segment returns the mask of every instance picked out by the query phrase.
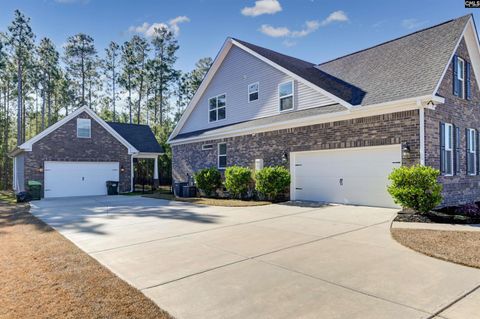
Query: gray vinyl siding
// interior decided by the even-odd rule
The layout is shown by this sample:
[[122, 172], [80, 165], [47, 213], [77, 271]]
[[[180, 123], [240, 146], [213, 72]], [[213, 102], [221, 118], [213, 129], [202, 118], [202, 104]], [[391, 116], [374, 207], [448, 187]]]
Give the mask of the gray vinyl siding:
[[[291, 80], [289, 76], [239, 48], [233, 46], [202, 96], [187, 120], [180, 133], [184, 133], [226, 125], [279, 114], [278, 84]], [[299, 110], [333, 104], [336, 102], [298, 81], [294, 81], [294, 109]], [[209, 98], [226, 93], [226, 119], [215, 122], [209, 123], [208, 102]], [[259, 81], [259, 100], [248, 103], [248, 85]]]

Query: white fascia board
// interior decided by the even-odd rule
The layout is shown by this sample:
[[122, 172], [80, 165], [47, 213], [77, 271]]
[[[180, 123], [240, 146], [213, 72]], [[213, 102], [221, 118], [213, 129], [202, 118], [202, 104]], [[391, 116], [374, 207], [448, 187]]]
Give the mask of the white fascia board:
[[476, 30], [472, 17], [470, 17], [468, 22], [467, 22], [463, 31], [457, 42], [453, 51], [450, 56], [450, 57], [434, 90], [433, 95], [436, 95], [449, 67], [456, 52], [461, 42], [464, 37], [468, 47], [470, 56], [474, 73], [477, 79], [478, 79], [477, 75], [480, 75], [480, 47]]
[[215, 58], [211, 66], [191, 100], [185, 110], [170, 136], [169, 141], [178, 134], [181, 129], [192, 112], [198, 102], [210, 83], [232, 46], [232, 38], [227, 38], [219, 52]]
[[49, 134], [65, 124], [72, 119], [84, 112], [88, 114], [113, 136], [125, 146], [126, 146], [128, 150], [128, 154], [133, 154], [138, 153], [138, 150], [117, 133], [116, 131], [97, 115], [89, 108], [87, 106], [83, 106], [76, 110], [70, 114], [46, 129], [29, 140], [20, 145], [18, 148], [25, 151], [32, 151], [33, 144], [45, 137]]
[[135, 158], [155, 158], [159, 156], [165, 154], [163, 153], [159, 153], [143, 152], [139, 152], [135, 154], [133, 154], [134, 159]]
[[219, 133], [206, 134], [198, 137], [194, 137], [176, 140], [168, 142], [173, 146], [178, 145], [211, 140], [238, 136], [283, 129], [313, 125], [323, 123], [359, 118], [392, 113], [411, 110], [416, 110], [422, 107], [427, 107], [428, 101], [443, 101], [442, 97], [427, 96], [405, 99], [376, 105], [361, 107], [343, 111], [307, 117], [291, 120], [246, 128]]

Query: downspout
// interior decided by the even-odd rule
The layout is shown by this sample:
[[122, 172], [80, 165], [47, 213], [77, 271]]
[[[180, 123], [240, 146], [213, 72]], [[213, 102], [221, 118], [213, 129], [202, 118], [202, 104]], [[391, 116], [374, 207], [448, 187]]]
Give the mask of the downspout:
[[420, 163], [421, 165], [425, 165], [425, 110], [422, 104], [419, 109], [420, 133], [419, 131], [420, 141]]
[[131, 180], [130, 185], [130, 192], [133, 192], [134, 189], [133, 188], [134, 171], [133, 160], [133, 156], [135, 155], [131, 154], [131, 164], [130, 171], [131, 175], [130, 180]]

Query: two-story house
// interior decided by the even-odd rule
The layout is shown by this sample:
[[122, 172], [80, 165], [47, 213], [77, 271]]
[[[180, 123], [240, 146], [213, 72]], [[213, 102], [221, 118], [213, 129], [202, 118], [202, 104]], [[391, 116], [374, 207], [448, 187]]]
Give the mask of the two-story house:
[[294, 200], [309, 200], [380, 206], [395, 206], [386, 190], [388, 176], [392, 169], [401, 165], [424, 164], [440, 169], [442, 173], [440, 181], [443, 185], [444, 205], [480, 201], [479, 131], [480, 127], [480, 95], [477, 77], [480, 73], [480, 55], [478, 39], [472, 15], [468, 15], [320, 64], [312, 63], [281, 54], [265, 48], [232, 38], [227, 39], [202, 83], [169, 139], [173, 153], [173, 177], [175, 181], [184, 181], [187, 177], [200, 169], [214, 166], [222, 170], [231, 165], [240, 165], [255, 168], [271, 165], [286, 165], [292, 174], [290, 197]]

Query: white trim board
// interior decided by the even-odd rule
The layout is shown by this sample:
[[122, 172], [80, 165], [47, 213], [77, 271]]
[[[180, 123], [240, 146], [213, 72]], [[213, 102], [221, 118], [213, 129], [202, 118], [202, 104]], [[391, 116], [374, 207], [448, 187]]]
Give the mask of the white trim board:
[[25, 151], [32, 151], [32, 145], [45, 137], [49, 134], [79, 115], [84, 112], [86, 113], [93, 119], [98, 123], [108, 132], [120, 142], [128, 149], [128, 154], [135, 154], [139, 152], [138, 150], [121, 136], [109, 125], [97, 115], [89, 108], [87, 106], [83, 106], [78, 109], [54, 124], [35, 136], [29, 140], [18, 146], [19, 149]]

